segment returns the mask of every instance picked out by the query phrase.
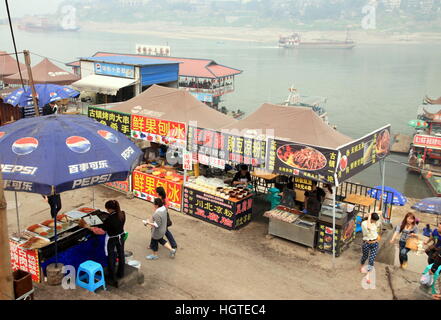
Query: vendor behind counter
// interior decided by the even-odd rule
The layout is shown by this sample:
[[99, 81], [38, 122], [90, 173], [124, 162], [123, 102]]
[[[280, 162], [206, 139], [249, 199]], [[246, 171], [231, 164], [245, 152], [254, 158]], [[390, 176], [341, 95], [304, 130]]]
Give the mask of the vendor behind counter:
[[312, 181], [312, 190], [310, 191], [305, 191], [304, 196], [305, 194], [305, 207], [304, 212], [307, 214], [318, 217], [321, 210], [321, 208], [322, 204], [325, 199], [326, 195], [325, 191], [321, 188], [317, 186], [317, 182], [316, 181]]
[[233, 186], [242, 185], [247, 186], [250, 182], [251, 184], [251, 175], [248, 169], [248, 166], [244, 164], [242, 164], [241, 166], [240, 164], [240, 169], [235, 175], [233, 178], [232, 183]]

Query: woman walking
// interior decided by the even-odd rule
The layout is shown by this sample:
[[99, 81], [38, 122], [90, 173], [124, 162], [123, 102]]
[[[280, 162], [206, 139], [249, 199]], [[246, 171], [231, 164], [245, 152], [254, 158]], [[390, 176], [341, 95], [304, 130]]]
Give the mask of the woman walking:
[[405, 269], [407, 266], [409, 248], [406, 247], [406, 243], [409, 238], [418, 238], [418, 228], [416, 224], [416, 217], [412, 212], [407, 213], [402, 222], [401, 225], [397, 225], [393, 236], [389, 243], [393, 244], [396, 238], [400, 235], [399, 244], [400, 251], [399, 252], [399, 259], [401, 268]]
[[[366, 220], [361, 223], [363, 237], [362, 252], [361, 264], [360, 271], [363, 273], [367, 272], [367, 283], [370, 283], [369, 272], [373, 270], [373, 268], [379, 245], [378, 240], [378, 231], [381, 225], [378, 214], [374, 212], [375, 213], [369, 213]], [[369, 260], [367, 270], [364, 267], [364, 265], [367, 260]]]
[[169, 215], [168, 208], [169, 205], [164, 188], [160, 186], [156, 188], [156, 192], [163, 202], [167, 210], [167, 227], [165, 235], [170, 244], [173, 249], [177, 249], [177, 244], [172, 234], [169, 229], [169, 228], [172, 224], [172, 222]]
[[143, 220], [145, 225], [151, 225], [152, 230], [150, 249], [154, 252], [146, 257], [147, 260], [155, 260], [159, 258], [157, 254], [159, 245], [159, 243], [170, 251], [170, 257], [174, 258], [176, 253], [176, 249], [173, 249], [167, 241], [163, 238], [166, 232], [167, 214], [167, 210], [164, 205], [162, 199], [158, 198], [155, 198], [154, 203], [155, 211], [151, 220]]

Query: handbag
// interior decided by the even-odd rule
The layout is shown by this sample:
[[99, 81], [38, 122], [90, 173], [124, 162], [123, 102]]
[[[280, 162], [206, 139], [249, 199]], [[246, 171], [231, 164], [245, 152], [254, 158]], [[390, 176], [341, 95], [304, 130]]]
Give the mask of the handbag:
[[168, 208], [167, 211], [167, 227], [168, 227], [172, 226], [172, 222], [169, 215]]
[[418, 251], [418, 239], [416, 238], [411, 237], [406, 240], [406, 245], [404, 246], [412, 251]]

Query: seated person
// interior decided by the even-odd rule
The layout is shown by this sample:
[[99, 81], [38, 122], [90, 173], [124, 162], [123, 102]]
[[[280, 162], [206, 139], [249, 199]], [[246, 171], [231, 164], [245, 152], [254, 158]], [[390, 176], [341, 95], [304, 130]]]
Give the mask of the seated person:
[[241, 185], [246, 187], [251, 181], [251, 176], [249, 171], [248, 170], [248, 166], [244, 164], [243, 163], [240, 167], [240, 171], [237, 172], [234, 177], [232, 182], [233, 186], [236, 186]]
[[291, 180], [285, 186], [283, 190], [279, 195], [281, 196], [281, 200], [280, 204], [289, 208], [295, 208], [296, 206], [296, 201], [295, 203], [296, 198], [296, 194], [294, 190], [293, 189], [294, 185], [291, 178]]
[[326, 195], [323, 189], [319, 187], [317, 187], [317, 183], [316, 181], [312, 181], [312, 190], [310, 191], [306, 191], [305, 194], [305, 206], [304, 213], [315, 216], [318, 216], [321, 210], [322, 202]]

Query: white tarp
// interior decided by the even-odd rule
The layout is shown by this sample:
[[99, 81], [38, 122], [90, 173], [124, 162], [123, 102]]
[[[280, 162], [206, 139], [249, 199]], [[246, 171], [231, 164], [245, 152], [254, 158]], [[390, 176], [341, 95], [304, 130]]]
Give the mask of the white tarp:
[[111, 95], [116, 95], [118, 90], [124, 87], [131, 85], [137, 81], [135, 80], [116, 77], [107, 76], [99, 75], [89, 75], [71, 84], [73, 87], [78, 89], [81, 91], [91, 91]]

